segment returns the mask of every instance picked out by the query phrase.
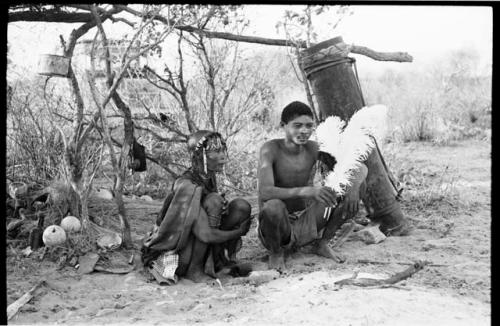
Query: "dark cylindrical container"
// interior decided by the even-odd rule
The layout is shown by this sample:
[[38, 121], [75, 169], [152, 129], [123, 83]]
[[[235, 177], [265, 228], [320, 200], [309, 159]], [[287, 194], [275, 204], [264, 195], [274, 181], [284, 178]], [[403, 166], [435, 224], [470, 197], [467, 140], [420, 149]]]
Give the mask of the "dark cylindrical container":
[[44, 216], [40, 215], [38, 219], [38, 221], [37, 226], [30, 231], [29, 238], [29, 242], [32, 250], [36, 250], [39, 248], [44, 246], [43, 240], [42, 238], [44, 229], [43, 228], [44, 220]]
[[[349, 121], [353, 114], [365, 105], [358, 79], [353, 68], [355, 60], [347, 56], [348, 50], [341, 37], [337, 37], [320, 43], [301, 51], [300, 61], [301, 67], [305, 72], [317, 100], [320, 112], [320, 119], [324, 120], [327, 116], [337, 116], [345, 121]], [[366, 195], [363, 201], [371, 219], [381, 223], [380, 228], [384, 233], [396, 235], [405, 232], [407, 222], [396, 199], [398, 191], [384, 162], [380, 150], [376, 147], [365, 162], [368, 169], [368, 174], [366, 180], [367, 188]]]

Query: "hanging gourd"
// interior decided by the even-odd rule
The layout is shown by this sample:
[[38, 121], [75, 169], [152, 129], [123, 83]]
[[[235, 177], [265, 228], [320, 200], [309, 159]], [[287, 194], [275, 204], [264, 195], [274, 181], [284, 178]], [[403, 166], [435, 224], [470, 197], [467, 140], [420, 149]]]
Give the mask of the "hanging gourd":
[[81, 225], [80, 221], [77, 217], [73, 216], [66, 216], [66, 217], [62, 219], [60, 226], [64, 229], [65, 232], [70, 233], [75, 232], [79, 232], [81, 229]]
[[52, 225], [48, 227], [47, 227], [43, 233], [42, 239], [44, 243], [47, 247], [51, 247], [59, 245], [64, 244], [66, 240], [66, 233], [62, 227], [56, 225]]

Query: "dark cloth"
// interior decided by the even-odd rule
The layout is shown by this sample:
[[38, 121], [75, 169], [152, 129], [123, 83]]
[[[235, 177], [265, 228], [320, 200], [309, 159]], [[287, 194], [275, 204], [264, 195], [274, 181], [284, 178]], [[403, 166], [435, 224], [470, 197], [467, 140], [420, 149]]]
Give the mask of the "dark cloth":
[[162, 252], [174, 250], [178, 252], [186, 246], [194, 221], [200, 215], [202, 189], [187, 178], [179, 178], [174, 184], [173, 191], [167, 198], [160, 214], [163, 212], [163, 216], [159, 215], [156, 222], [158, 227], [144, 238], [141, 250], [143, 263], [147, 268]]
[[[208, 193], [217, 191], [217, 186], [214, 177], [206, 178], [202, 177], [191, 169], [184, 172], [179, 178], [176, 182], [179, 180], [184, 179], [190, 180], [192, 182], [197, 186], [200, 186], [202, 189], [201, 201], [203, 201]], [[164, 218], [174, 196], [174, 192], [175, 182], [171, 190], [164, 201], [162, 208], [157, 216], [156, 225], [159, 226]]]
[[[156, 227], [150, 232], [146, 236], [143, 240], [143, 244], [141, 249], [143, 265], [150, 268], [152, 264], [163, 252], [172, 251], [179, 253], [185, 248], [189, 248], [195, 239], [194, 235], [191, 231], [194, 222], [200, 215], [203, 200], [209, 193], [218, 191], [214, 176], [205, 178], [192, 170], [187, 170], [184, 174], [175, 181], [171, 191], [167, 196], [164, 202], [163, 206], [156, 219]], [[241, 245], [241, 238], [230, 241], [226, 244], [210, 245], [205, 265], [205, 271], [208, 275], [215, 276], [215, 272], [228, 262], [224, 254], [224, 248], [231, 245], [235, 241]], [[190, 262], [192, 253], [188, 250], [183, 250], [183, 261]], [[178, 270], [181, 274], [188, 268], [180, 264]]]
[[[312, 207], [308, 206], [303, 210], [291, 213], [288, 213], [288, 219], [290, 223], [291, 229], [290, 239], [289, 243], [284, 246], [285, 249], [289, 249], [298, 248], [303, 246], [319, 238], [317, 230], [317, 225], [316, 218], [313, 213]], [[258, 237], [262, 244], [266, 249], [271, 250], [264, 238], [261, 231], [260, 224], [258, 230]]]

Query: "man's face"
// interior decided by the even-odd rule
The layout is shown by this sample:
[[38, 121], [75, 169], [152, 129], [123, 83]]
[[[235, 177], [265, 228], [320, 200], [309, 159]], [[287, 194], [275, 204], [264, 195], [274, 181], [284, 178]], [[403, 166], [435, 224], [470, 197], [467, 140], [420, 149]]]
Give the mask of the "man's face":
[[207, 165], [207, 170], [214, 172], [222, 172], [223, 170], [224, 165], [226, 164], [228, 160], [227, 153], [225, 150], [221, 149], [219, 150], [210, 150], [206, 151]]
[[314, 123], [313, 119], [309, 116], [305, 115], [301, 115], [296, 117], [288, 122], [284, 127], [287, 139], [291, 141], [297, 145], [302, 145], [306, 144], [312, 133], [314, 129]]

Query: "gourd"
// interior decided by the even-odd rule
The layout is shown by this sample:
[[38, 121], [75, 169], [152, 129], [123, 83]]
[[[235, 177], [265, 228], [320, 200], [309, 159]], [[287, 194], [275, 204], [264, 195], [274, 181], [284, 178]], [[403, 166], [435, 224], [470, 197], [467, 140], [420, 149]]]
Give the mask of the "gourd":
[[61, 220], [60, 226], [68, 233], [81, 231], [81, 225], [80, 221], [77, 217], [73, 216], [67, 216]]
[[55, 225], [49, 225], [44, 231], [42, 237], [42, 239], [46, 246], [49, 247], [60, 245], [66, 242], [66, 233], [62, 227]]

